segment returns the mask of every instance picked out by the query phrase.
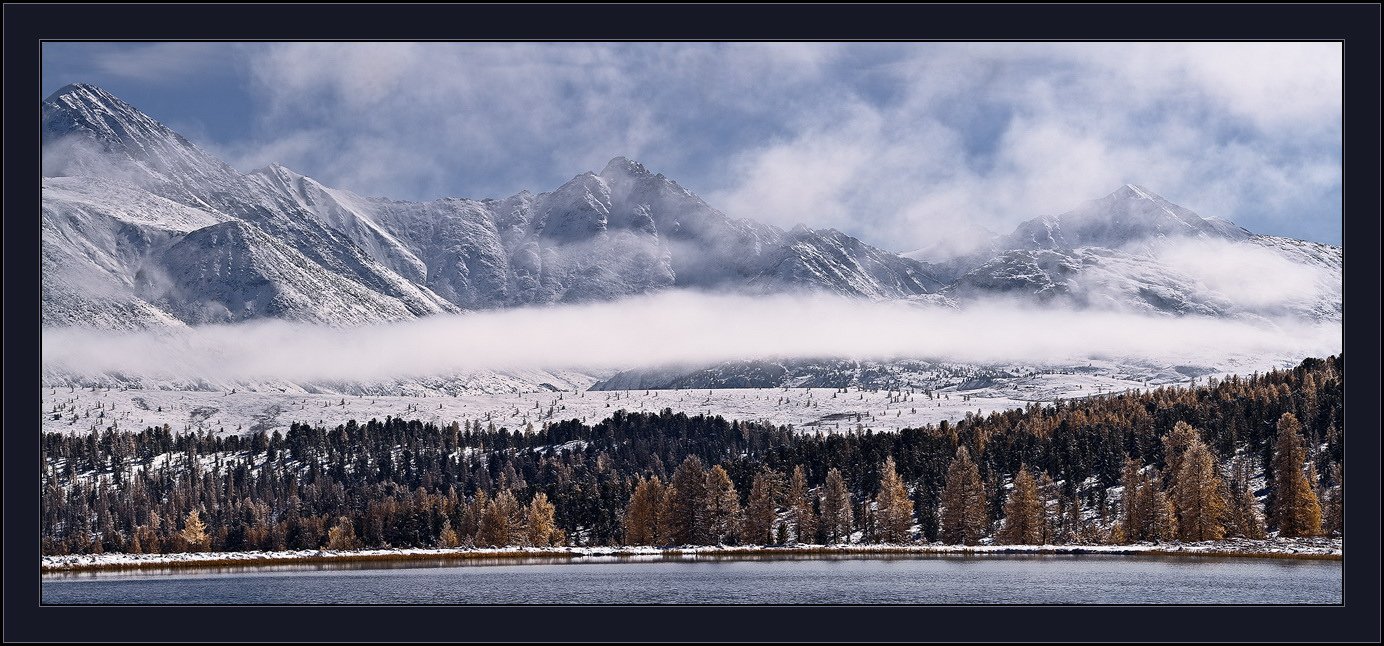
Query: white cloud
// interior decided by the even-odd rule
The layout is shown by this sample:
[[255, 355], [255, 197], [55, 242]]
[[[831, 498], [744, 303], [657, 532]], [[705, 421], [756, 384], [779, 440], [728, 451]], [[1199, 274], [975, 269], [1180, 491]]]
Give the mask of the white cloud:
[[1339, 301], [1341, 297], [1340, 267], [1332, 268], [1302, 262], [1294, 257], [1264, 246], [1216, 240], [1183, 239], [1163, 242], [1153, 250], [1158, 260], [1197, 280], [1224, 299], [1246, 310], [1270, 310], [1326, 295], [1334, 295], [1334, 300]]
[[1276, 322], [1138, 315], [1114, 312], [1036, 310], [998, 303], [977, 303], [963, 310], [823, 297], [749, 297], [672, 292], [611, 303], [517, 309], [423, 319], [387, 325], [334, 329], [276, 321], [151, 332], [119, 333], [68, 328], [45, 330], [42, 352], [45, 369], [86, 376], [115, 371], [128, 376], [205, 378], [215, 380], [368, 380], [408, 376], [425, 376], [486, 369], [567, 368], [623, 368], [769, 357], [917, 358], [953, 361], [1057, 363], [1103, 358], [1208, 365], [1248, 358], [1264, 361], [1339, 353], [1340, 323]]
[[[1327, 200], [1341, 180], [1336, 146], [1340, 125], [1340, 49], [1330, 44], [973, 44], [917, 46], [886, 67], [907, 91], [901, 102], [858, 106], [850, 118], [828, 113], [789, 139], [737, 153], [747, 171], [741, 182], [715, 194], [725, 210], [783, 222], [807, 219], [803, 211], [818, 213], [817, 223], [854, 231], [897, 250], [928, 246], [939, 237], [976, 229], [954, 224], [959, 217], [977, 226], [1003, 230], [1024, 218], [1057, 213], [1129, 182], [1144, 184], [1203, 214], [1232, 218], [1245, 215], [1261, 223], [1284, 224], [1295, 218], [1331, 218], [1331, 213], [1294, 211], [1304, 194]], [[808, 189], [776, 179], [794, 177], [822, 178]], [[996, 128], [994, 134], [968, 145], [986, 126]], [[842, 160], [825, 176], [824, 158]], [[1000, 116], [978, 118], [986, 109]]]
[[896, 251], [924, 247], [946, 237], [967, 238], [980, 227], [1003, 231], [1022, 219], [1056, 213], [1129, 182], [1142, 184], [1204, 215], [1226, 217], [1257, 228], [1330, 239], [1336, 231], [1333, 197], [1340, 186], [1340, 47], [1334, 43], [283, 43], [258, 47], [250, 60], [255, 91], [268, 107], [254, 139], [230, 151], [242, 169], [277, 162], [355, 192], [413, 199], [452, 195], [501, 197], [524, 189], [546, 191], [583, 170], [597, 170], [615, 154], [627, 155], [673, 177], [733, 216], [841, 229]]

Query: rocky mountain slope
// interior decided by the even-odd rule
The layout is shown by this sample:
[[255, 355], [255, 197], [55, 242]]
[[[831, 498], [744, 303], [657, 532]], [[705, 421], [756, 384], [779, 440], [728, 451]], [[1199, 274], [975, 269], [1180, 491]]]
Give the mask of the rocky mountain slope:
[[[62, 88], [43, 102], [45, 228], [64, 235], [44, 235], [46, 324], [136, 328], [181, 323], [229, 322], [266, 317], [345, 325], [464, 310], [547, 303], [599, 301], [675, 287], [777, 291], [801, 289], [880, 298], [916, 296], [942, 288], [927, 264], [872, 247], [839, 231], [783, 230], [756, 222], [728, 217], [673, 181], [620, 156], [599, 173], [584, 172], [550, 193], [523, 193], [501, 200], [444, 199], [417, 203], [365, 197], [330, 187], [276, 164], [243, 175], [136, 108], [94, 86], [79, 84]], [[105, 258], [116, 237], [123, 239], [119, 263]], [[221, 260], [190, 258], [192, 250]], [[192, 224], [218, 229], [199, 232]]]
[[[243, 174], [140, 110], [93, 85], [66, 85], [43, 101], [42, 323], [123, 330], [275, 319], [343, 327], [441, 314], [539, 304], [601, 302], [673, 288], [761, 293], [825, 292], [857, 298], [905, 300], [919, 307], [965, 308], [972, 303], [1001, 299], [1025, 305], [1127, 311], [1153, 315], [1341, 320], [1342, 247], [1255, 234], [1219, 218], [1205, 218], [1132, 183], [1062, 214], [1033, 218], [959, 256], [936, 246], [904, 255], [881, 249], [834, 229], [781, 228], [729, 216], [662, 174], [619, 156], [598, 172], [583, 172], [552, 191], [491, 199], [448, 198], [419, 202], [367, 197], [324, 184], [277, 164]], [[870, 383], [878, 382], [873, 365], [830, 361], [748, 362], [651, 369], [616, 374], [598, 388]], [[485, 376], [502, 391], [514, 384]]]

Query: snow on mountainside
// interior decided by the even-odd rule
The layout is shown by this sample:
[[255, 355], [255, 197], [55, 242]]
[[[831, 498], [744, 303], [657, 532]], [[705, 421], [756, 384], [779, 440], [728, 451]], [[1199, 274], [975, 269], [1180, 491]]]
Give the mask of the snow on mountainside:
[[[340, 324], [396, 319], [457, 310], [455, 306], [383, 266], [314, 213], [299, 207], [283, 187], [255, 174], [244, 176], [160, 123], [99, 88], [78, 83], [59, 90], [43, 103], [44, 174], [61, 182], [44, 186], [44, 230], [66, 230], [74, 235], [43, 238], [47, 257], [81, 256], [85, 247], [105, 245], [100, 241], [83, 239], [87, 229], [67, 220], [75, 218], [119, 220], [127, 213], [147, 213], [155, 221], [128, 224], [139, 231], [126, 231], [137, 238], [152, 230], [173, 230], [181, 237], [193, 232], [177, 230], [177, 222], [162, 223], [144, 205], [174, 203], [209, 214], [213, 222], [233, 220], [253, 228], [242, 239], [253, 245], [275, 240], [280, 247], [265, 250], [261, 257], [285, 256], [293, 271], [272, 271], [266, 276], [242, 272], [209, 272], [195, 277], [173, 275], [187, 267], [164, 255], [179, 240], [159, 239], [160, 244], [135, 246], [125, 268], [142, 270], [110, 276], [98, 298], [87, 298], [88, 289], [60, 293], [55, 282], [45, 296], [45, 304], [62, 302], [59, 307], [45, 309], [45, 324], [81, 324], [102, 327], [147, 327], [167, 324], [170, 319], [193, 323], [219, 319], [209, 313], [224, 312], [226, 321], [278, 312], [295, 319]], [[257, 290], [260, 304], [275, 300], [278, 306], [247, 308], [217, 300], [217, 296], [242, 293], [247, 289]], [[164, 290], [152, 301], [139, 287], [152, 277], [156, 283], [205, 288]], [[117, 186], [98, 199], [74, 195], [72, 188], [84, 184]], [[303, 298], [328, 286], [347, 295], [339, 300], [329, 294]], [[236, 285], [236, 279], [267, 279], [267, 285]], [[344, 317], [343, 303], [363, 306]], [[116, 310], [133, 317], [112, 322]], [[91, 319], [82, 318], [85, 312], [103, 313]]]
[[149, 278], [158, 272], [154, 260], [188, 232], [225, 221], [225, 215], [189, 207], [131, 187], [99, 179], [61, 177], [44, 179], [41, 247], [43, 321], [45, 325], [83, 325], [109, 329], [130, 329], [182, 325], [182, 321], [153, 303], [160, 296], [149, 289]]
[[1089, 201], [1076, 209], [1056, 216], [1036, 218], [1023, 223], [998, 246], [1004, 249], [1066, 249], [1095, 246], [1117, 248], [1158, 238], [1181, 238], [1185, 237], [1242, 240], [1248, 239], [1252, 234], [1230, 222], [1216, 218], [1204, 218], [1139, 186], [1128, 184], [1102, 198]]
[[1023, 221], [1011, 234], [996, 237], [983, 251], [932, 265], [950, 284], [939, 293], [962, 302], [999, 296], [1046, 304], [1181, 315], [1232, 316], [1294, 316], [1328, 320], [1340, 317], [1342, 249], [1334, 246], [1254, 234], [1220, 218], [1205, 218], [1131, 183], [1106, 196], [1059, 215]]
[[[120, 186], [104, 199], [73, 204], [69, 192], [44, 190], [45, 219], [61, 220], [81, 211], [143, 212], [143, 205], [159, 198], [209, 214], [214, 221], [238, 221], [236, 242], [248, 250], [266, 244], [259, 258], [279, 258], [282, 271], [257, 270], [216, 272], [170, 279], [180, 287], [153, 301], [132, 287], [139, 282], [132, 272], [113, 275], [99, 302], [82, 291], [50, 294], [53, 303], [66, 303], [44, 318], [50, 324], [88, 323], [104, 327], [138, 327], [274, 316], [339, 324], [387, 320], [465, 309], [604, 300], [675, 287], [777, 290], [805, 289], [881, 298], [917, 296], [942, 287], [925, 264], [882, 251], [836, 231], [782, 230], [748, 220], [732, 219], [669, 179], [623, 157], [614, 158], [601, 173], [583, 173], [552, 192], [535, 195], [527, 192], [502, 200], [443, 199], [419, 203], [364, 197], [330, 187], [276, 164], [243, 175], [137, 109], [95, 86], [76, 84], [63, 87], [43, 102], [44, 176], [63, 179], [68, 188], [84, 182]], [[170, 267], [152, 246], [123, 266], [153, 275], [188, 270], [186, 259]], [[75, 234], [51, 244], [77, 246], [50, 255], [80, 257], [80, 250], [98, 245]], [[301, 299], [324, 288], [343, 291], [343, 299]], [[190, 234], [171, 223], [146, 222], [140, 225]], [[130, 310], [84, 321], [83, 312]], [[53, 223], [71, 234], [81, 228]], [[342, 306], [363, 308], [350, 317]]]
[[328, 190], [336, 204], [377, 225], [428, 267], [426, 286], [464, 308], [485, 308], [540, 303], [606, 300], [674, 287], [716, 288], [815, 289], [860, 296], [895, 297], [922, 294], [943, 285], [926, 279], [926, 265], [901, 258], [834, 231], [781, 230], [751, 221], [729, 218], [671, 180], [625, 158], [616, 157], [599, 173], [582, 173], [552, 192], [535, 195], [525, 192], [503, 200], [444, 199], [420, 203], [361, 197], [339, 189]]
[[[1223, 219], [1204, 218], [1133, 183], [1062, 214], [1027, 220], [1005, 235], [974, 234], [985, 241], [968, 249], [941, 242], [904, 255], [882, 250], [834, 229], [782, 228], [722, 213], [676, 182], [624, 157], [613, 158], [600, 172], [583, 172], [552, 191], [481, 200], [450, 198], [415, 202], [363, 196], [324, 184], [277, 164], [242, 174], [159, 122], [98, 87], [76, 83], [43, 100], [43, 325], [128, 330], [274, 318], [339, 326], [399, 320], [434, 314], [538, 304], [604, 301], [675, 288], [762, 293], [817, 291], [871, 299], [902, 299], [922, 307], [957, 307], [998, 297], [1034, 303], [1168, 315], [1267, 318], [1290, 316], [1331, 322], [1341, 320], [1341, 247], [1253, 234]], [[852, 364], [742, 362], [709, 367], [643, 369], [614, 375], [480, 374], [364, 384], [274, 386], [358, 393], [394, 392], [418, 386], [432, 392], [524, 390], [549, 383], [561, 390], [611, 377], [605, 387], [781, 385], [878, 382], [872, 367]], [[44, 375], [50, 383], [66, 383], [64, 375]]]

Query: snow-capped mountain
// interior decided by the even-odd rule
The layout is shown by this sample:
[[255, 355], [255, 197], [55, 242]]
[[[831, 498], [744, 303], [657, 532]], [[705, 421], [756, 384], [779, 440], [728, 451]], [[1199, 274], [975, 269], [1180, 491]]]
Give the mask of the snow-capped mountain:
[[934, 274], [950, 283], [937, 294], [960, 301], [1002, 297], [1041, 304], [1185, 315], [1226, 316], [1270, 316], [1289, 315], [1326, 319], [1340, 318], [1342, 252], [1341, 247], [1255, 234], [1220, 218], [1204, 218], [1140, 186], [1128, 184], [1106, 196], [1059, 215], [1039, 217], [1020, 223], [1012, 233], [996, 236], [979, 251], [931, 264]]
[[[132, 328], [236, 321], [264, 317], [340, 325], [386, 321], [438, 313], [545, 303], [601, 301], [672, 288], [774, 292], [803, 290], [954, 306], [997, 296], [1044, 303], [1176, 314], [1222, 316], [1291, 314], [1330, 319], [1340, 316], [1341, 248], [1253, 234], [1222, 219], [1204, 218], [1133, 183], [1062, 214], [1032, 219], [961, 256], [891, 253], [835, 230], [783, 229], [725, 215], [673, 180], [619, 156], [599, 172], [583, 172], [553, 191], [482, 200], [452, 198], [415, 202], [366, 197], [324, 184], [277, 164], [242, 174], [159, 122], [99, 88], [78, 84], [64, 87], [44, 101], [43, 272], [45, 324]], [[1265, 269], [1236, 283], [1235, 267], [1211, 262], [1242, 258]], [[1274, 270], [1296, 278], [1277, 295], [1269, 282]]]
[[926, 264], [881, 250], [836, 231], [783, 230], [749, 220], [728, 217], [670, 179], [620, 156], [599, 173], [584, 172], [550, 193], [522, 193], [503, 200], [444, 199], [417, 203], [365, 197], [327, 186], [277, 164], [244, 175], [144, 113], [97, 87], [78, 83], [60, 89], [43, 102], [45, 324], [128, 328], [271, 317], [335, 324], [373, 322], [469, 309], [610, 299], [674, 287], [768, 290], [816, 290], [878, 298], [917, 296], [944, 287]]
[[[44, 324], [132, 327], [160, 326], [171, 320], [198, 323], [270, 316], [304, 321], [342, 323], [381, 321], [456, 310], [456, 306], [388, 269], [316, 214], [296, 206], [293, 200], [257, 174], [243, 175], [153, 119], [99, 88], [81, 84], [66, 86], [43, 103], [44, 157]], [[114, 265], [82, 249], [109, 248], [110, 240], [119, 243], [121, 262]], [[187, 259], [191, 245], [207, 252], [216, 246], [226, 262]], [[223, 228], [199, 233], [190, 224]], [[158, 213], [178, 213], [167, 222]], [[254, 259], [240, 257], [242, 252], [254, 253]]]
[[1217, 218], [1204, 218], [1137, 185], [1126, 184], [1107, 196], [1086, 202], [1076, 209], [1055, 216], [1035, 218], [1021, 224], [998, 245], [1004, 249], [1066, 249], [1086, 247], [1122, 248], [1156, 239], [1171, 238], [1195, 238], [1229, 240], [1246, 240], [1253, 234], [1228, 221]]
[[[959, 255], [941, 254], [941, 261], [928, 265], [933, 275], [951, 280], [943, 289], [907, 299], [921, 306], [964, 308], [970, 303], [1001, 298], [1031, 305], [1136, 312], [1140, 314], [1340, 321], [1342, 309], [1342, 247], [1278, 237], [1255, 235], [1224, 220], [1202, 217], [1141, 187], [1128, 184], [1109, 195], [1063, 214], [1025, 221], [1009, 234], [995, 236], [977, 251]], [[594, 384], [592, 390], [755, 387], [843, 387], [849, 385], [882, 388], [935, 383], [925, 363], [904, 361], [872, 362], [797, 359], [785, 361], [735, 361], [706, 366], [669, 366], [626, 370]], [[929, 256], [921, 251], [904, 254], [920, 260]], [[1149, 369], [1166, 372], [1167, 366]]]

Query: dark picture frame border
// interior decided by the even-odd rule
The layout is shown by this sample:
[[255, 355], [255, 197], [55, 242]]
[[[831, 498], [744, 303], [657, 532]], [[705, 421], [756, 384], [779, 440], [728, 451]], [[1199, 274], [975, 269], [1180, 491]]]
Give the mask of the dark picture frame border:
[[[1380, 416], [1380, 90], [1379, 4], [1327, 5], [472, 5], [174, 5], [6, 4], [4, 8], [5, 51], [4, 338], [4, 634], [6, 641], [540, 641], [1379, 641], [1379, 440]], [[1352, 241], [1352, 255], [1345, 259], [1343, 339], [1352, 359], [1345, 397], [1351, 428], [1347, 522], [1353, 546], [1344, 566], [1344, 604], [1333, 606], [178, 606], [52, 606], [39, 603], [37, 507], [38, 434], [31, 431], [36, 378], [41, 372], [39, 312], [39, 131], [40, 45], [43, 40], [895, 40], [1323, 40], [1344, 42], [1343, 240]]]

